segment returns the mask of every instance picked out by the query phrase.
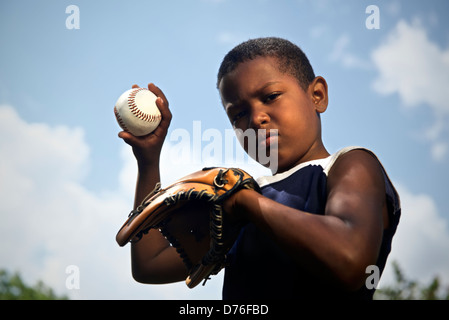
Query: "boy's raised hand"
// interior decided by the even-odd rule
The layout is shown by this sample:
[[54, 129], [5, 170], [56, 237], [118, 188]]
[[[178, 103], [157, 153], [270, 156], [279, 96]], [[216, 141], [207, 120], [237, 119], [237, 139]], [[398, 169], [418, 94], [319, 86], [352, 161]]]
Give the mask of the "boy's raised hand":
[[[138, 163], [146, 165], [147, 164], [152, 164], [157, 162], [172, 118], [172, 115], [169, 109], [169, 103], [161, 89], [152, 83], [148, 84], [148, 89], [157, 96], [156, 104], [160, 111], [162, 116], [159, 126], [151, 133], [147, 135], [138, 137], [131, 134], [131, 133], [124, 131], [119, 132], [118, 136], [131, 146]], [[131, 88], [140, 88], [135, 83]]]

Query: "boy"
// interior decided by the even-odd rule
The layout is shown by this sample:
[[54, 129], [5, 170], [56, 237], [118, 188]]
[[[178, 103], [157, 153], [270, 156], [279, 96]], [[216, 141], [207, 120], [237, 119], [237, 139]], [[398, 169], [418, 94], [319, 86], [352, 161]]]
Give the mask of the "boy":
[[[328, 102], [327, 82], [321, 77], [316, 77], [308, 60], [300, 48], [288, 41], [277, 38], [261, 38], [247, 41], [234, 48], [225, 57], [219, 70], [217, 84], [225, 110], [234, 128], [242, 132], [249, 130], [276, 130], [276, 134], [259, 137], [256, 148], [267, 147], [278, 156], [273, 176], [260, 179], [262, 195], [250, 190], [241, 190], [223, 204], [229, 219], [244, 219], [247, 223], [229, 254], [224, 278], [223, 299], [287, 299], [298, 298], [371, 299], [375, 289], [365, 284], [367, 266], [376, 265], [382, 273], [400, 216], [399, 197], [378, 160], [369, 150], [358, 148], [346, 148], [332, 155], [327, 152], [321, 139], [320, 114], [326, 110]], [[131, 245], [133, 278], [142, 283], [164, 283], [185, 280], [187, 270], [175, 251], [157, 230], [151, 230], [142, 240]], [[146, 137], [136, 138], [123, 131], [118, 135], [132, 146], [138, 163], [139, 174], [136, 187], [135, 206], [150, 192], [159, 178], [159, 155], [171, 118], [167, 100], [160, 89], [151, 84], [148, 88], [158, 96], [157, 104], [161, 111], [163, 120], [154, 133]], [[241, 141], [246, 152], [251, 148], [247, 142]]]

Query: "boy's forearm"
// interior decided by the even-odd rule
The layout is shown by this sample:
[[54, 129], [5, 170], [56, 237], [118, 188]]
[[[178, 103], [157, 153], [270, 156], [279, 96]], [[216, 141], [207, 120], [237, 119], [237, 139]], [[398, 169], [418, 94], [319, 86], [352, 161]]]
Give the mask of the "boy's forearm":
[[157, 161], [150, 165], [146, 164], [138, 164], [138, 171], [136, 185], [134, 204], [134, 208], [138, 207], [149, 193], [154, 190], [155, 185], [160, 182], [160, 178], [159, 161]]
[[289, 253], [291, 257], [301, 265], [332, 281], [343, 281], [343, 274], [349, 273], [344, 270], [350, 270], [346, 262], [346, 254], [353, 249], [351, 244], [355, 243], [350, 227], [343, 221], [335, 217], [314, 215], [295, 209], [284, 206], [250, 190], [242, 190], [235, 201], [234, 207], [236, 211], [266, 233], [277, 243]]

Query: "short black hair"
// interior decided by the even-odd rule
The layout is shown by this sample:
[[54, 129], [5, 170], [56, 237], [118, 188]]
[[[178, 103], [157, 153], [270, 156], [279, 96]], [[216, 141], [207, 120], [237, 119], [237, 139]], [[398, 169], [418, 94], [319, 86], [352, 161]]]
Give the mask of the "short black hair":
[[301, 87], [306, 90], [315, 77], [313, 69], [306, 55], [298, 46], [287, 40], [275, 37], [266, 37], [262, 38], [251, 39], [240, 44], [227, 53], [222, 62], [217, 77], [217, 89], [219, 86], [220, 82], [224, 76], [236, 69], [240, 63], [260, 57], [272, 57], [277, 58], [279, 65], [279, 70], [283, 73], [288, 73], [297, 79]]

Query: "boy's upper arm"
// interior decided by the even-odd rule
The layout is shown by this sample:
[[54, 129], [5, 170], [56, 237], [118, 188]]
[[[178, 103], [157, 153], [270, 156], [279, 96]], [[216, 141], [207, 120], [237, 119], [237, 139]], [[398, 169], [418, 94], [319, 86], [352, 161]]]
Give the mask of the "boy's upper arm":
[[187, 276], [187, 270], [180, 256], [176, 250], [162, 235], [157, 229], [150, 229], [148, 234], [144, 235], [140, 241], [131, 244], [132, 270], [133, 276], [136, 281], [144, 283], [169, 283], [184, 280]]
[[361, 150], [353, 150], [341, 156], [335, 163], [329, 173], [328, 178], [328, 196], [325, 214], [337, 217], [345, 222], [353, 236], [353, 243], [357, 244], [357, 252], [364, 255], [364, 257], [375, 264], [382, 239], [383, 230], [388, 222], [386, 206], [386, 201], [385, 184], [382, 169], [378, 160], [368, 152]]

